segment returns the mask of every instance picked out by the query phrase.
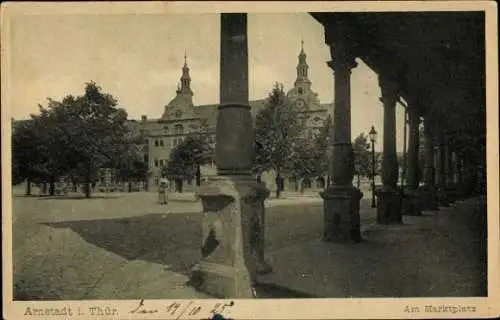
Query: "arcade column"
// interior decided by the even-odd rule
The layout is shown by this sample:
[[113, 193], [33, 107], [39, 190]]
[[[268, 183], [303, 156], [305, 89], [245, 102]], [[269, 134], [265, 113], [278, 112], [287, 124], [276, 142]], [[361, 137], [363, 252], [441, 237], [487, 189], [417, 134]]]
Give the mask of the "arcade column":
[[343, 242], [352, 241], [356, 243], [361, 241], [359, 208], [360, 200], [363, 194], [351, 184], [354, 174], [354, 159], [351, 141], [351, 69], [357, 66], [355, 58], [347, 42], [338, 41], [334, 44], [330, 44], [330, 48], [332, 60], [327, 63], [334, 73], [334, 105], [332, 146], [332, 156], [330, 160], [330, 166], [332, 182], [320, 195], [324, 200], [324, 240], [330, 242]]
[[382, 170], [381, 174], [382, 182], [382, 188], [377, 190], [376, 194], [378, 199], [377, 214], [377, 223], [382, 224], [402, 224], [402, 202], [403, 194], [401, 189], [397, 185], [399, 170], [396, 149], [396, 105], [398, 90], [397, 84], [387, 75], [382, 72], [379, 76], [379, 83], [382, 94], [381, 100], [384, 110], [383, 141]]
[[434, 138], [433, 129], [431, 126], [431, 120], [428, 118], [424, 118], [424, 151], [425, 156], [424, 179], [424, 185], [420, 188], [422, 200], [422, 205], [421, 210], [439, 210], [438, 204], [437, 191], [435, 184], [435, 155]]

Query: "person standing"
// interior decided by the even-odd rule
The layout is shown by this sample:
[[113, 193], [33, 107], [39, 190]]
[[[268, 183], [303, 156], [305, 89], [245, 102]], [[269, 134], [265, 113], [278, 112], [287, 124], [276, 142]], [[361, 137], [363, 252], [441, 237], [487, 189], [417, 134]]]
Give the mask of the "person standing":
[[168, 179], [164, 178], [161, 178], [159, 184], [159, 203], [162, 204], [167, 204], [167, 196], [169, 185]]

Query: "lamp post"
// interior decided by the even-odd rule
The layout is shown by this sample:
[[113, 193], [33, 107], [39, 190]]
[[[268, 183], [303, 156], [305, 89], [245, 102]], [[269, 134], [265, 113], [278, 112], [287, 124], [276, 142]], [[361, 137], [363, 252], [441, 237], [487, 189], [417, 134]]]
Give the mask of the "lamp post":
[[199, 148], [195, 148], [193, 151], [193, 152], [196, 156], [195, 155], [196, 161], [196, 183], [197, 187], [200, 187], [201, 183], [201, 172], [200, 159], [200, 155], [201, 151]]
[[377, 135], [377, 133], [373, 125], [369, 133], [369, 138], [371, 142], [372, 148], [372, 208], [376, 208], [375, 199], [375, 153], [374, 146], [376, 141]]

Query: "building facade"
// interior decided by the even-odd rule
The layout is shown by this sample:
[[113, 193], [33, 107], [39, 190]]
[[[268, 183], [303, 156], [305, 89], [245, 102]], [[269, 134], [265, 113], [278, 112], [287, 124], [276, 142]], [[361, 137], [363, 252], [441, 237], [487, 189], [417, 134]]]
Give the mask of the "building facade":
[[[146, 115], [136, 123], [140, 125], [140, 129], [146, 137], [147, 144], [142, 149], [149, 168], [148, 184], [153, 187], [157, 185], [161, 176], [161, 168], [167, 165], [172, 150], [190, 134], [197, 132], [204, 132], [207, 136], [208, 141], [215, 147], [215, 131], [217, 115], [217, 104], [203, 105], [196, 106], [193, 101], [194, 94], [191, 85], [191, 78], [186, 56], [179, 83], [174, 97], [164, 108], [163, 115], [158, 119], [148, 119]], [[301, 50], [298, 56], [298, 64], [296, 68], [296, 79], [293, 87], [287, 93], [287, 99], [296, 105], [302, 115], [307, 119], [306, 126], [306, 134], [311, 137], [322, 128], [327, 117], [332, 109], [330, 104], [321, 104], [317, 94], [312, 90], [312, 83], [309, 77], [309, 67], [307, 63], [307, 57], [302, 45]], [[201, 167], [202, 180], [216, 175], [216, 167], [214, 161], [213, 163]], [[265, 107], [266, 99], [250, 101], [251, 113], [255, 117], [257, 113]], [[268, 172], [262, 175], [262, 179], [271, 190], [277, 188], [273, 172]], [[184, 189], [189, 189], [193, 185], [193, 181], [187, 181]], [[286, 189], [288, 184], [285, 178], [284, 185]]]

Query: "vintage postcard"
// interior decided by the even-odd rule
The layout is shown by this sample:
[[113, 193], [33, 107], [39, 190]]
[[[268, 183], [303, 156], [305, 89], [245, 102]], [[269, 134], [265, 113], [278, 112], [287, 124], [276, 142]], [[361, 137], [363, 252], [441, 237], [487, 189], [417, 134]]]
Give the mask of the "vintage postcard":
[[499, 181], [497, 4], [491, 1], [174, 2], [52, 2], [1, 3], [3, 314], [5, 319], [290, 319], [482, 318], [499, 316]]

